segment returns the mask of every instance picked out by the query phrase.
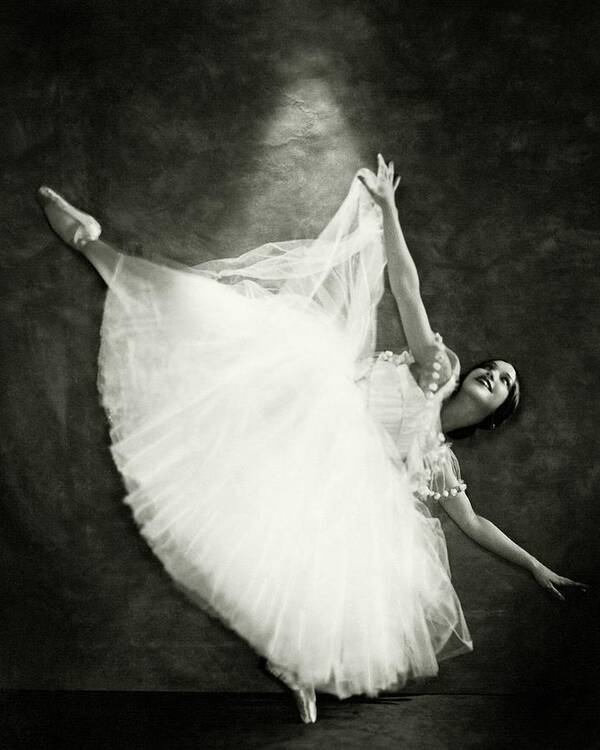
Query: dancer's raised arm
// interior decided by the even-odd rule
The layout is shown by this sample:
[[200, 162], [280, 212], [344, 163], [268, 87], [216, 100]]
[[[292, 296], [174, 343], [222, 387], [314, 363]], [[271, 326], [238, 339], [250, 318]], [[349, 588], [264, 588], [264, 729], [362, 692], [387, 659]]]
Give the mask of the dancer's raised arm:
[[400, 180], [394, 178], [394, 163], [387, 165], [379, 153], [377, 176], [370, 172], [366, 172], [358, 177], [373, 199], [382, 210], [385, 248], [387, 256], [390, 286], [398, 307], [407, 342], [416, 360], [421, 364], [425, 363], [431, 355], [431, 347], [437, 346], [420, 293], [420, 284], [417, 270], [405, 240], [400, 224], [394, 200], [394, 194]]

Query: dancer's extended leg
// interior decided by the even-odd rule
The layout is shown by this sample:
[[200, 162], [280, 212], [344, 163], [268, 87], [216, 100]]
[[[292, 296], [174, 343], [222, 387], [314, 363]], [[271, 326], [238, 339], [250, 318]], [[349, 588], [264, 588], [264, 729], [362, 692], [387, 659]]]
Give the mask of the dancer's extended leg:
[[122, 253], [118, 252], [115, 248], [102, 240], [92, 240], [85, 244], [81, 251], [94, 266], [105, 282], [108, 286], [113, 281], [118, 268], [124, 257]]
[[[240, 297], [203, 276], [124, 254], [99, 238], [101, 230], [100, 224], [92, 217], [76, 208], [50, 188], [42, 187], [39, 191], [39, 198], [49, 223], [58, 236], [71, 247], [86, 256], [114, 293], [123, 301], [129, 303], [138, 296], [150, 304], [149, 311], [163, 326], [176, 328], [178, 335], [190, 334], [193, 338], [209, 330], [215, 335], [229, 335], [248, 321], [248, 306]], [[227, 304], [223, 304], [223, 295], [228, 295]]]
[[38, 192], [38, 196], [50, 224], [54, 230], [67, 244], [76, 249], [81, 249], [88, 241], [98, 239], [101, 233], [101, 226], [93, 217], [77, 209], [69, 203], [52, 189], [43, 185]]
[[53, 190], [44, 186], [38, 192], [39, 198], [49, 223], [58, 236], [72, 248], [83, 253], [96, 268], [107, 284], [112, 280], [121, 260], [122, 256], [116, 249], [99, 239], [101, 232], [101, 226], [93, 217], [75, 208]]

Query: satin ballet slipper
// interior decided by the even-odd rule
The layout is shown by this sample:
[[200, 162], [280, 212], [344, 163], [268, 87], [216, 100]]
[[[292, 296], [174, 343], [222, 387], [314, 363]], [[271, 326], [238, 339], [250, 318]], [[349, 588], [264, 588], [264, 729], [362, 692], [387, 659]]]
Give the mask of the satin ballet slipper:
[[292, 692], [302, 721], [307, 724], [316, 722], [317, 718], [316, 697], [314, 688], [310, 687], [302, 686], [296, 681], [291, 676], [288, 672], [267, 661], [266, 668], [270, 673], [285, 684]]
[[[38, 191], [39, 198], [48, 220], [54, 231], [66, 242], [77, 249], [81, 249], [90, 241], [97, 240], [100, 236], [102, 230], [99, 222], [89, 215], [75, 208], [57, 193], [47, 186], [41, 186]], [[63, 217], [54, 213], [53, 208], [57, 209], [72, 220], [66, 222]]]

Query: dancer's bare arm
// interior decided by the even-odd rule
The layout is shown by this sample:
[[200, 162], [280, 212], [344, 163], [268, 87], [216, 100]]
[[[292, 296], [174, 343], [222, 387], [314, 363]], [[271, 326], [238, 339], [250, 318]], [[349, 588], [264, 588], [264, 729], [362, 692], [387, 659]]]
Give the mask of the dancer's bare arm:
[[383, 216], [384, 240], [387, 257], [390, 286], [398, 307], [407, 342], [416, 361], [423, 365], [431, 356], [431, 348], [435, 346], [434, 333], [431, 328], [426, 310], [421, 297], [418, 273], [402, 232], [394, 199], [394, 194], [400, 178], [395, 179], [393, 161], [387, 166], [382, 156], [378, 155], [378, 175], [368, 172], [359, 178], [374, 200], [381, 208]]
[[518, 545], [489, 520], [475, 513], [470, 501], [465, 492], [460, 492], [455, 496], [439, 499], [448, 514], [467, 535], [483, 547], [505, 559], [528, 570], [539, 584], [560, 600], [564, 600], [563, 594], [558, 590], [557, 586], [572, 586], [583, 590], [587, 589], [586, 584], [580, 583], [556, 574], [524, 549]]

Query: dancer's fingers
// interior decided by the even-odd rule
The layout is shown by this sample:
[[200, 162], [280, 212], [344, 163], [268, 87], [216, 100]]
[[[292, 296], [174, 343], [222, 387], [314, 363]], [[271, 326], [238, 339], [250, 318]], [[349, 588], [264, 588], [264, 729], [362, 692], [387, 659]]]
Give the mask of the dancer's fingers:
[[563, 594], [551, 583], [549, 583], [548, 587], [547, 587], [550, 592], [551, 593], [557, 598], [562, 601], [565, 601], [565, 598]]
[[590, 585], [584, 583], [575, 581], [571, 579], [565, 577], [561, 577], [559, 584], [563, 586], [569, 586], [582, 589], [586, 592]]
[[399, 184], [400, 184], [401, 178], [402, 177], [398, 176], [395, 181], [393, 187], [394, 193], [397, 189]]

